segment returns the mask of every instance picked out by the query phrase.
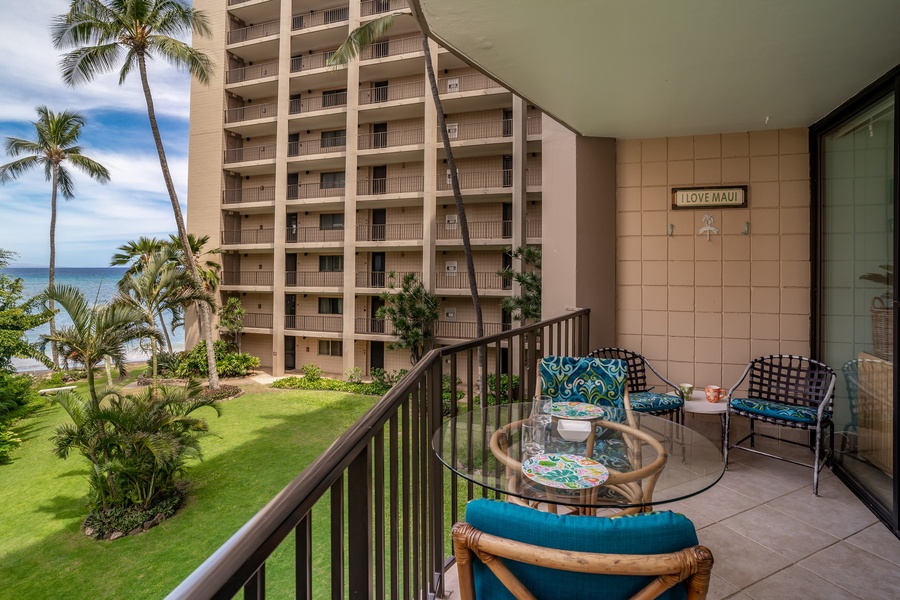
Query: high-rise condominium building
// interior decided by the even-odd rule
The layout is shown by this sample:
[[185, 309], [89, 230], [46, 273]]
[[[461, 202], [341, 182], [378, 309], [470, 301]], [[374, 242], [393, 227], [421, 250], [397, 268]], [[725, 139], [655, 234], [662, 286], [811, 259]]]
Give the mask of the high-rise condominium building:
[[[386, 349], [393, 338], [390, 323], [375, 318], [390, 274], [416, 273], [441, 302], [436, 332], [440, 345], [475, 337], [475, 321], [450, 179], [426, 72], [422, 32], [403, 0], [197, 0], [193, 6], [207, 14], [213, 35], [192, 42], [215, 62], [209, 85], [193, 84], [191, 98], [188, 227], [193, 234], [206, 235], [223, 250], [220, 301], [237, 296], [246, 310], [242, 349], [260, 357], [263, 366], [278, 374], [314, 362], [330, 373], [409, 367], [408, 353]], [[497, 333], [511, 324], [499, 306], [502, 298], [514, 293], [512, 282], [496, 275], [510, 260], [504, 249], [542, 242], [541, 112], [432, 42], [429, 48], [467, 212], [486, 334]], [[355, 27], [389, 13], [398, 13], [386, 37], [364, 50], [347, 68], [332, 68], [326, 61]]]

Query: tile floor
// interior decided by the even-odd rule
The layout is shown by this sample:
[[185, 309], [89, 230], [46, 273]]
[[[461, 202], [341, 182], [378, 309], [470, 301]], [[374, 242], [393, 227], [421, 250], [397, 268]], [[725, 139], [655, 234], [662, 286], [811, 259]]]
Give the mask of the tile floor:
[[[900, 541], [828, 470], [822, 471], [818, 498], [812, 493], [812, 473], [810, 469], [738, 450], [731, 455], [727, 472], [713, 488], [695, 497], [666, 507], [689, 517], [695, 524], [700, 542], [712, 550], [715, 560], [708, 598], [712, 600], [862, 599], [873, 600], [900, 598]], [[715, 440], [720, 434], [718, 417], [711, 415], [687, 415], [686, 424]], [[804, 461], [810, 452], [789, 444], [769, 442], [779, 446], [778, 452], [797, 452]], [[455, 567], [446, 584], [450, 599], [457, 599]]]

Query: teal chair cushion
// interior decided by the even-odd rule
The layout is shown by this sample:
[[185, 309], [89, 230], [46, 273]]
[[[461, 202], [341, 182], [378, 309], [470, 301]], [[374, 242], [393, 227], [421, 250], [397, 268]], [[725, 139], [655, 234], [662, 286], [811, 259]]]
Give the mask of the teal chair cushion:
[[637, 392], [629, 394], [630, 403], [633, 410], [637, 412], [647, 412], [668, 411], [675, 410], [682, 407], [684, 403], [682, 399], [676, 396], [646, 391], [644, 392]]
[[621, 360], [558, 356], [550, 356], [542, 359], [540, 363], [540, 373], [542, 384], [541, 393], [552, 397], [554, 401], [569, 402], [583, 402], [620, 409], [624, 409], [624, 395], [627, 378], [627, 363]]
[[[612, 518], [558, 515], [496, 500], [479, 499], [468, 502], [466, 510], [466, 521], [480, 531], [520, 542], [557, 549], [614, 554], [654, 554], [674, 552], [697, 545], [698, 540], [693, 523], [682, 515], [670, 512], [657, 512]], [[535, 596], [543, 600], [577, 598], [601, 598], [608, 600], [631, 597], [655, 578], [649, 577], [587, 574], [543, 568], [504, 559], [504, 563]], [[505, 600], [513, 597], [486, 566], [474, 558], [476, 598], [487, 600]], [[686, 584], [680, 583], [659, 597], [668, 600], [686, 598]]]
[[[818, 421], [817, 407], [789, 404], [754, 398], [733, 398], [730, 403], [731, 407], [736, 410], [747, 412], [770, 418], [814, 425]], [[830, 414], [826, 412], [824, 415], [826, 419], [830, 418]]]

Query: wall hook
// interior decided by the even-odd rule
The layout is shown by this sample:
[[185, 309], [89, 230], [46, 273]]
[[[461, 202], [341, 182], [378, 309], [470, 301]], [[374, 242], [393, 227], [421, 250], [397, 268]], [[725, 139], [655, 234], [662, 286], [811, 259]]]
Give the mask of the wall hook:
[[714, 218], [708, 214], [703, 217], [703, 219], [706, 223], [706, 226], [700, 228], [699, 231], [700, 234], [706, 233], [708, 241], [710, 241], [710, 234], [718, 234], [719, 230], [713, 225]]
[[673, 236], [675, 225], [673, 224], [669, 224], [669, 227], [668, 236]]
[[743, 232], [741, 232], [745, 235], [749, 235], [750, 231], [750, 222], [745, 222], [745, 228]]

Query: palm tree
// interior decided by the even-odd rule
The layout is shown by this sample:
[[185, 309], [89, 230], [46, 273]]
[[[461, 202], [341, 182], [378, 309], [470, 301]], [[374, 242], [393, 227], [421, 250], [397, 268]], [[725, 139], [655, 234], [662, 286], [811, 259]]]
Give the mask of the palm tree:
[[153, 254], [161, 250], [166, 243], [154, 237], [150, 238], [142, 236], [137, 240], [131, 241], [118, 247], [118, 252], [114, 254], [110, 262], [110, 266], [123, 266], [127, 264], [128, 268], [122, 276], [129, 276], [138, 274], [146, 265], [149, 261]]
[[143, 312], [131, 306], [120, 304], [89, 304], [82, 291], [75, 287], [63, 285], [50, 287], [44, 293], [44, 297], [59, 304], [71, 319], [72, 325], [61, 328], [54, 333], [41, 336], [44, 341], [57, 344], [64, 359], [83, 365], [86, 369], [90, 394], [93, 402], [100, 403], [95, 387], [94, 369], [108, 355], [121, 375], [125, 374], [126, 349], [128, 343], [139, 339], [153, 337], [159, 338], [159, 333], [145, 324]]
[[[55, 233], [57, 214], [57, 196], [60, 190], [66, 201], [74, 197], [74, 181], [65, 165], [69, 164], [101, 183], [109, 181], [109, 172], [104, 166], [83, 155], [78, 141], [85, 119], [77, 111], [54, 112], [42, 105], [36, 108], [40, 119], [33, 123], [37, 136], [36, 141], [10, 137], [6, 138], [6, 151], [8, 155], [21, 158], [0, 167], [0, 183], [6, 183], [39, 166], [44, 168], [46, 180], [51, 182], [51, 211], [50, 230], [49, 287], [55, 286]], [[52, 348], [52, 359], [54, 366], [59, 366], [58, 353], [55, 344]], [[55, 315], [50, 321], [51, 336], [56, 333]], [[48, 307], [51, 311], [55, 308], [51, 299]]]
[[[201, 281], [190, 246], [182, 212], [169, 169], [155, 113], [147, 72], [147, 60], [158, 55], [177, 68], [187, 70], [201, 83], [208, 83], [213, 64], [206, 55], [176, 37], [185, 34], [210, 35], [211, 31], [204, 13], [195, 10], [181, 0], [72, 0], [69, 12], [55, 18], [51, 28], [54, 46], [59, 49], [73, 49], [62, 57], [61, 68], [64, 82], [71, 86], [91, 81], [98, 75], [113, 70], [120, 61], [119, 84], [123, 84], [131, 70], [138, 69], [147, 107], [148, 115], [165, 184], [171, 201], [179, 237], [188, 269], [197, 287], [201, 287]], [[208, 305], [201, 304], [202, 329], [205, 336], [211, 389], [219, 389], [212, 336], [211, 314]]]

